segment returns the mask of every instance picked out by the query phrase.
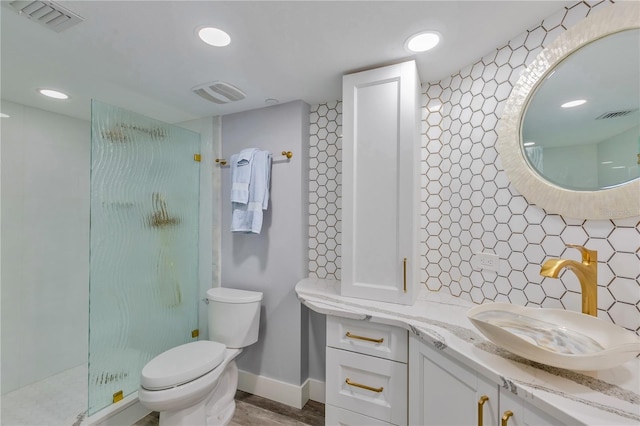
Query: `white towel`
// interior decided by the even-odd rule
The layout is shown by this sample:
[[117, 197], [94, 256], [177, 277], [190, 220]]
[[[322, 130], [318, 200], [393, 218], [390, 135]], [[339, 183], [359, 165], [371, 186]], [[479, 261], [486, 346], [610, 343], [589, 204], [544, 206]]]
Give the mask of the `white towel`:
[[231, 194], [231, 201], [233, 202], [247, 204], [249, 201], [249, 183], [251, 178], [251, 174], [253, 155], [258, 149], [254, 148], [243, 149], [239, 154], [232, 155], [230, 159], [232, 183]]
[[236, 202], [232, 202], [232, 215], [231, 228], [232, 232], [238, 232], [253, 233], [260, 234], [263, 220], [263, 210], [268, 209], [271, 164], [272, 160], [271, 155], [268, 151], [257, 151], [253, 153], [251, 169], [251, 175], [248, 188], [249, 197], [246, 204]]

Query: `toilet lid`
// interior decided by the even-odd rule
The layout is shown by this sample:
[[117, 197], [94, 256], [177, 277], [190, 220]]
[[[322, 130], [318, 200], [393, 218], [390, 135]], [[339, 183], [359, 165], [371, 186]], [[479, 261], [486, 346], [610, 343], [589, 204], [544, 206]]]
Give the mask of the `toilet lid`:
[[207, 373], [217, 367], [224, 359], [226, 346], [220, 343], [211, 341], [197, 341], [178, 346], [164, 352], [154, 358], [143, 367], [141, 374], [141, 386], [149, 390], [158, 390], [170, 388], [193, 380]]

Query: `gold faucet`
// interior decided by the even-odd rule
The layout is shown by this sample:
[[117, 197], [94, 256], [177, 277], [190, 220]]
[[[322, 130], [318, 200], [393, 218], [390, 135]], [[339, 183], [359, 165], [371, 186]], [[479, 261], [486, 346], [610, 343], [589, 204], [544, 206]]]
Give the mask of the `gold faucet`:
[[572, 270], [577, 277], [581, 286], [582, 298], [582, 313], [597, 317], [597, 251], [588, 249], [579, 245], [567, 244], [566, 247], [576, 248], [581, 252], [582, 258], [582, 262], [566, 259], [550, 259], [544, 262], [541, 268], [540, 275], [547, 277], [557, 278], [561, 270], [565, 268]]

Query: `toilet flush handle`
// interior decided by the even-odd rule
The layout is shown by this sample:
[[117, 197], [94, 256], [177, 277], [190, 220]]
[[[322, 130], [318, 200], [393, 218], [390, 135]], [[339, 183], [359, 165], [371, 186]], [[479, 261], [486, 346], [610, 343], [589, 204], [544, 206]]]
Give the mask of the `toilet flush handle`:
[[207, 298], [203, 298], [202, 301], [206, 304], [208, 305], [209, 303], [209, 299]]

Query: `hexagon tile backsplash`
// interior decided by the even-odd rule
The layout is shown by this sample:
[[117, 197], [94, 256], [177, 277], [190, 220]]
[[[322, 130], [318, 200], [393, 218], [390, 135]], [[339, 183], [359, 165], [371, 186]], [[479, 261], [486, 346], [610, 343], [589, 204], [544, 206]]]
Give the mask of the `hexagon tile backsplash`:
[[[640, 334], [640, 217], [616, 220], [579, 220], [546, 213], [543, 209], [528, 203], [507, 180], [496, 149], [496, 126], [507, 98], [524, 67], [532, 61], [540, 51], [561, 33], [599, 7], [606, 7], [609, 2], [580, 2], [557, 13], [454, 75], [441, 81], [423, 84], [422, 126], [423, 144], [420, 236], [422, 280], [430, 290], [447, 292], [474, 302], [503, 301], [522, 305], [581, 310], [580, 285], [571, 271], [564, 271], [559, 279], [543, 278], [539, 273], [541, 264], [549, 257], [580, 258], [577, 250], [565, 248], [565, 243], [580, 244], [598, 251], [598, 316]], [[341, 101], [312, 106], [310, 129], [310, 196], [309, 275], [340, 280], [341, 199]], [[495, 253], [501, 258], [498, 272], [474, 269], [471, 256], [480, 252]]]

